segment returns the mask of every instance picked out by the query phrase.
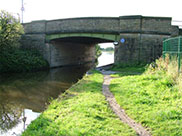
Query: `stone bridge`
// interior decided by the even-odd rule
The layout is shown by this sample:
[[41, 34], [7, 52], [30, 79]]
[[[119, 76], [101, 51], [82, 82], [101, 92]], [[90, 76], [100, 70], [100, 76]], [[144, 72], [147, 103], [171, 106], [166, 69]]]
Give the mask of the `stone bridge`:
[[[139, 62], [150, 62], [161, 56], [162, 52], [162, 42], [164, 38], [166, 38], [179, 35], [179, 27], [171, 25], [171, 18], [167, 17], [156, 17], [134, 16], [123, 16], [119, 17], [94, 17], [76, 18], [53, 20], [47, 21], [43, 20], [39, 21], [34, 21], [30, 23], [23, 24], [25, 33], [22, 37], [21, 43], [23, 48], [33, 48], [38, 49], [49, 63], [51, 67], [56, 67], [60, 66], [80, 64], [95, 61], [95, 45], [99, 43], [117, 42], [118, 44], [115, 45], [115, 63], [130, 63], [135, 64]], [[120, 41], [124, 38], [123, 42]]]

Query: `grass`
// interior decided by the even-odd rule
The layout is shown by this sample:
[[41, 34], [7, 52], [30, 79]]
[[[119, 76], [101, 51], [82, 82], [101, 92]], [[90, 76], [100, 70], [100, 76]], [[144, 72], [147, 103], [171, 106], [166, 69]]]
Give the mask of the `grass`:
[[86, 76], [75, 85], [67, 91], [57, 99], [52, 101], [47, 110], [41, 114], [39, 118], [38, 118], [29, 125], [27, 129], [22, 135], [25, 136], [56, 136], [134, 136], [137, 134], [130, 127], [122, 123], [116, 115], [112, 112], [107, 103], [104, 96], [103, 96], [101, 91], [102, 89], [103, 76], [99, 73], [95, 73], [91, 75]]
[[144, 65], [138, 66], [140, 65], [132, 66], [126, 66], [118, 65], [114, 65], [111, 69], [111, 70], [121, 72], [120, 74], [126, 74], [126, 75], [130, 74], [134, 75], [132, 74], [140, 74], [144, 72], [146, 70], [147, 66], [142, 66]]
[[[139, 67], [130, 67], [120, 68], [116, 66], [111, 69], [120, 72], [111, 76], [116, 77], [111, 81], [110, 88], [111, 91], [114, 95], [117, 101], [130, 117], [139, 123], [140, 123], [150, 131], [153, 136], [182, 136], [182, 86], [182, 76], [178, 76], [176, 66], [176, 62], [170, 62], [167, 60], [160, 59], [147, 67], [137, 66]], [[103, 75], [94, 71], [92, 75], [86, 76], [57, 99], [52, 101], [47, 110], [37, 119], [31, 123], [27, 130], [23, 134], [23, 136], [49, 136], [54, 135], [83, 136], [129, 136], [138, 135], [130, 127], [122, 123], [110, 109], [101, 91], [102, 89]]]
[[132, 118], [150, 130], [153, 136], [182, 136], [182, 92], [179, 91], [177, 82], [173, 79], [171, 75], [168, 74], [167, 70], [159, 70], [159, 65], [155, 70], [151, 70], [149, 67], [146, 73], [145, 71], [143, 74], [133, 73], [133, 71], [141, 71], [141, 68], [131, 68], [131, 66], [129, 70], [124, 69], [120, 69], [121, 73], [112, 76], [117, 77], [111, 81], [110, 90], [114, 95], [117, 101], [121, 106], [121, 107], [125, 109], [127, 114]]

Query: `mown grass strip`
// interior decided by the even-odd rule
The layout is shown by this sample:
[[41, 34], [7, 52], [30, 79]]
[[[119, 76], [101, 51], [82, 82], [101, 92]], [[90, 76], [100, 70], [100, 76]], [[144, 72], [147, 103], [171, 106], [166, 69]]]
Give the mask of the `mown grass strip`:
[[146, 73], [139, 75], [133, 75], [130, 73], [126, 74], [126, 73], [115, 74], [114, 77], [118, 77], [111, 81], [110, 90], [114, 95], [117, 101], [120, 105], [126, 112], [129, 116], [149, 129], [153, 136], [181, 136], [182, 134], [182, 92], [178, 90], [174, 84], [173, 80], [163, 72], [158, 72], [154, 73]]
[[67, 91], [56, 100], [52, 101], [48, 108], [45, 112], [40, 115], [40, 117], [31, 123], [23, 134], [23, 136], [54, 136], [94, 136], [134, 136], [137, 134], [130, 127], [122, 123], [116, 115], [112, 112], [107, 103], [104, 96], [102, 94], [101, 89], [102, 91], [103, 76], [97, 72], [93, 74], [85, 77], [75, 85]]

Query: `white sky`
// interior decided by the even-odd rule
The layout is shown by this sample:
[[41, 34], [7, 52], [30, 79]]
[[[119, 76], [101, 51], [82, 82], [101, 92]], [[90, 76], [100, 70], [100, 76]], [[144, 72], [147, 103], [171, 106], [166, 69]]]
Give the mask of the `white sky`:
[[[24, 15], [24, 22], [29, 22], [35, 20], [46, 20], [66, 18], [79, 17], [91, 17], [95, 16], [96, 17], [100, 16], [105, 17], [117, 17], [127, 15], [134, 15], [153, 16], [172, 17], [173, 20], [178, 20], [182, 21], [182, 0], [23, 0], [24, 2], [24, 6], [25, 10]], [[5, 10], [15, 14], [17, 14], [18, 13], [21, 17], [21, 6], [22, 0], [0, 0], [0, 10]], [[173, 22], [172, 24], [175, 25], [181, 25], [182, 27], [182, 22], [178, 22], [178, 23]], [[101, 45], [101, 47], [106, 47], [104, 48], [111, 46], [112, 44], [111, 43], [106, 46], [106, 43], [105, 45]]]
[[[46, 20], [66, 18], [77, 17], [103, 16], [103, 17], [107, 16], [108, 17], [113, 16], [111, 17], [116, 17], [126, 15], [137, 15], [152, 16], [156, 16], [173, 17], [173, 20], [182, 20], [182, 0], [127, 0], [24, 0], [24, 5], [25, 9], [24, 16], [24, 22], [29, 22], [33, 20]], [[21, 14], [21, 1], [23, 0], [0, 0], [0, 10], [6, 10], [10, 12], [17, 13]]]

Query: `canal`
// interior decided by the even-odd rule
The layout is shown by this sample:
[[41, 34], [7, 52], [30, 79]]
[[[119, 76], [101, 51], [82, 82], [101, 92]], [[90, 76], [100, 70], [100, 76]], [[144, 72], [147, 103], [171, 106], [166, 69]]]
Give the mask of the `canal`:
[[[41, 112], [43, 112], [51, 100], [56, 98], [63, 92], [70, 87], [80, 79], [81, 79], [86, 72], [90, 69], [91, 65], [87, 64], [88, 65], [64, 67], [53, 69], [46, 71], [30, 73], [16, 74], [10, 74], [0, 75], [0, 136], [17, 136], [21, 134], [31, 122], [31, 121], [35, 119], [39, 116]], [[103, 52], [98, 61], [99, 61], [98, 66], [103, 66], [114, 62], [114, 57], [112, 52]]]

